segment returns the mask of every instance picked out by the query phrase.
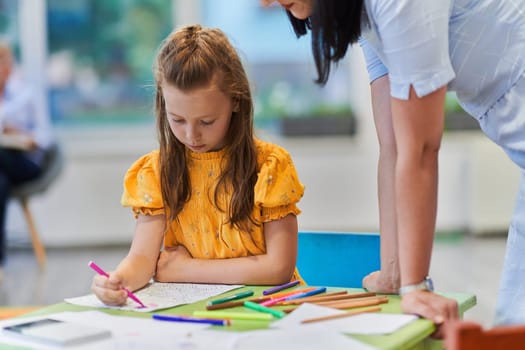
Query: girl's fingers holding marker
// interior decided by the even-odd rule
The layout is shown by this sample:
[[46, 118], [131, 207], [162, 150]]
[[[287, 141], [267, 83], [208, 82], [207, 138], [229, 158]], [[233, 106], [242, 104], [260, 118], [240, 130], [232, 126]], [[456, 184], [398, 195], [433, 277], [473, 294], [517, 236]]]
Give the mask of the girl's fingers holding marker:
[[95, 286], [91, 288], [93, 292], [104, 304], [114, 306], [122, 305], [126, 303], [127, 295], [126, 291], [120, 290], [115, 290], [103, 288], [104, 287]]
[[101, 276], [94, 276], [91, 288], [92, 292], [104, 303], [108, 305], [121, 305], [125, 303], [127, 297], [127, 293], [114, 283], [110, 281], [106, 278]]
[[120, 283], [111, 280], [103, 276], [95, 275], [92, 280], [91, 291], [104, 303], [108, 305], [121, 305], [126, 302], [127, 294], [121, 287]]
[[97, 275], [93, 276], [93, 281], [92, 285], [100, 287], [107, 289], [117, 290], [121, 289], [121, 285], [120, 281], [116, 281], [111, 278], [107, 278], [103, 276]]

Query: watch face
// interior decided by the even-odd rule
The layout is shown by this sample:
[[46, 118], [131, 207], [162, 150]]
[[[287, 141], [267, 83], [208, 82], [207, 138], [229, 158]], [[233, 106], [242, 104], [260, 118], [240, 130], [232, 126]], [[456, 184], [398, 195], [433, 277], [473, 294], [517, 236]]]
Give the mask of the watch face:
[[427, 289], [432, 292], [434, 291], [434, 287], [432, 279], [430, 277], [426, 277], [425, 281], [426, 283]]

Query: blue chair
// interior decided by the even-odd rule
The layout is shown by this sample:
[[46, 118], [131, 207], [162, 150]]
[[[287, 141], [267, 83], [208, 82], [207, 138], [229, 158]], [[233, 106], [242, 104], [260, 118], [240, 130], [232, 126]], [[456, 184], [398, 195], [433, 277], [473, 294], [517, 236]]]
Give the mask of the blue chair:
[[362, 288], [362, 278], [368, 274], [380, 268], [380, 252], [379, 233], [331, 232], [299, 232], [297, 265], [299, 272], [307, 284], [317, 286], [328, 286], [352, 288]]

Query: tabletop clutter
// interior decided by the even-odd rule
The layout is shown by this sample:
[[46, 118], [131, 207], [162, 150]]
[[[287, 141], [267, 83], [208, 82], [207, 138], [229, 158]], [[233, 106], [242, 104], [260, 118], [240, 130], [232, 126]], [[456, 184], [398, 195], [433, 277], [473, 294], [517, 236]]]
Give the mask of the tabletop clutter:
[[[227, 322], [222, 325], [230, 325], [232, 320], [236, 319], [269, 320], [282, 318], [287, 314], [293, 311], [301, 304], [308, 303], [341, 310], [358, 309], [342, 314], [338, 313], [333, 315], [302, 320], [302, 324], [345, 317], [360, 313], [381, 311], [380, 304], [388, 303], [388, 298], [384, 296], [377, 296], [374, 292], [351, 293], [344, 291], [327, 292], [327, 287], [311, 287], [298, 289], [287, 292], [278, 292], [286, 288], [276, 287], [263, 291], [263, 296], [236, 301], [254, 295], [253, 291], [247, 291], [224, 298], [213, 300], [206, 305], [206, 310], [195, 310], [193, 316], [201, 319], [191, 318], [195, 321], [199, 319], [203, 322], [220, 319]], [[226, 311], [215, 311], [239, 307], [239, 305], [256, 312], [251, 313]], [[297, 285], [298, 280], [284, 286], [291, 287]], [[275, 309], [274, 306], [285, 306], [285, 309]]]
[[[87, 349], [111, 349], [117, 346], [129, 347], [147, 345], [161, 348], [167, 344], [191, 345], [196, 349], [205, 349], [212, 345], [215, 349], [237, 349], [266, 347], [286, 343], [288, 349], [297, 349], [317, 343], [322, 339], [324, 344], [328, 341], [331, 348], [348, 348], [366, 350], [375, 348], [352, 335], [378, 336], [391, 334], [417, 320], [417, 316], [382, 310], [382, 305], [389, 303], [389, 297], [365, 291], [331, 287], [300, 286], [297, 280], [285, 284], [264, 289], [260, 286], [154, 283], [133, 293], [135, 297], [126, 305], [115, 307], [102, 304], [94, 295], [65, 299], [65, 303], [28, 319], [10, 319], [0, 325], [4, 329], [19, 324], [46, 319], [97, 327], [108, 330], [111, 335], [96, 339], [87, 337], [75, 339], [78, 344], [85, 338]], [[22, 342], [15, 342], [14, 338], [3, 337], [1, 341], [16, 345], [32, 345], [36, 337], [22, 334]], [[40, 343], [38, 349], [56, 349]], [[109, 313], [101, 312], [102, 308], [116, 310]]]

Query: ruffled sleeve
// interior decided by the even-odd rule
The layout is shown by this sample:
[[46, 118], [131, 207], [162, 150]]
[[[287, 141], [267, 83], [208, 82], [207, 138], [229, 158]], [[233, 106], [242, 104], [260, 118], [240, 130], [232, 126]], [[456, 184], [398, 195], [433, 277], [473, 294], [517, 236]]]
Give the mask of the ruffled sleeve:
[[297, 206], [297, 202], [302, 198], [304, 191], [304, 185], [299, 181], [295, 167], [291, 158], [287, 151], [276, 145], [260, 142], [258, 144], [258, 156], [260, 167], [258, 178], [255, 188], [255, 207], [260, 210], [262, 222], [266, 222], [276, 220], [284, 217], [289, 214], [293, 214], [297, 215], [301, 212]]
[[154, 151], [143, 156], [134, 163], [128, 170], [124, 179], [124, 189], [121, 200], [121, 204], [126, 207], [131, 207], [136, 218], [138, 214], [149, 215], [158, 215], [164, 213], [164, 209], [160, 187], [159, 151]]

